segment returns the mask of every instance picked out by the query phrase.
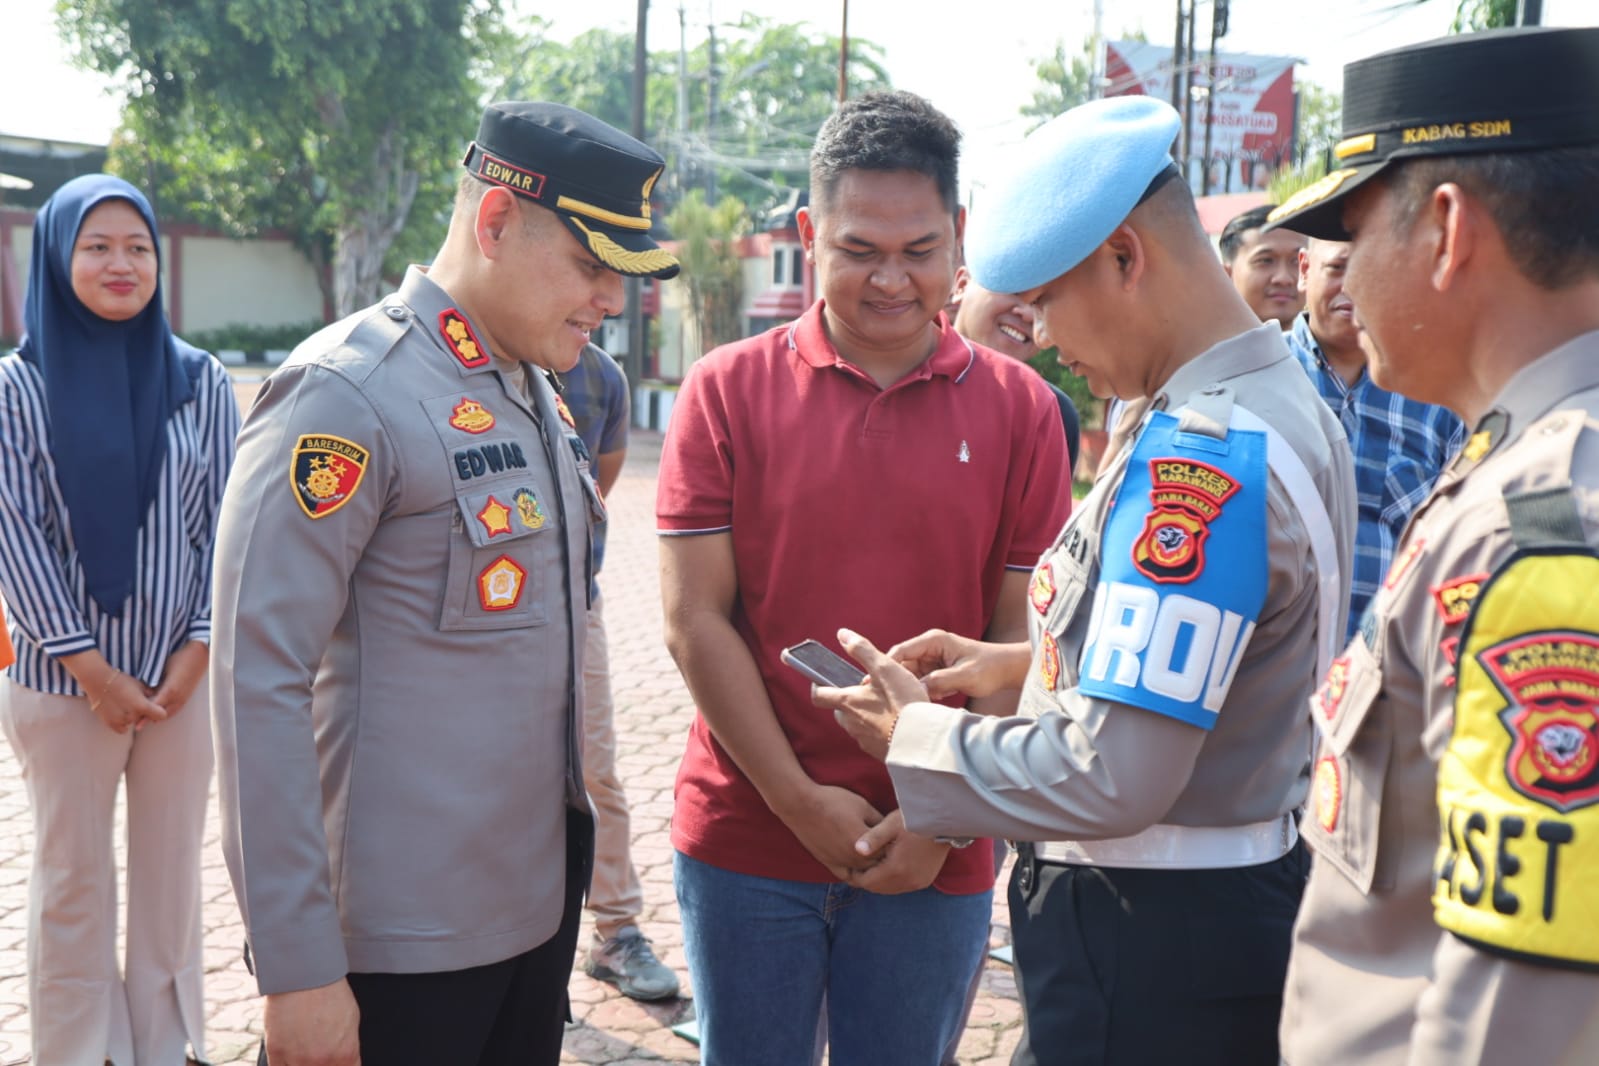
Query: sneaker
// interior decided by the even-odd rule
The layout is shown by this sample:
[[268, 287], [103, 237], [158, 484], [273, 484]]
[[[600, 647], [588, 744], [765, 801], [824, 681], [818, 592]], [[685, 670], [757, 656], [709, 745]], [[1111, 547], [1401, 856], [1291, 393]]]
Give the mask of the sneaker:
[[621, 928], [615, 937], [602, 942], [596, 937], [592, 945], [584, 969], [590, 977], [613, 984], [625, 995], [636, 1000], [653, 1001], [676, 997], [679, 993], [679, 981], [674, 972], [657, 959], [648, 941], [634, 925]]

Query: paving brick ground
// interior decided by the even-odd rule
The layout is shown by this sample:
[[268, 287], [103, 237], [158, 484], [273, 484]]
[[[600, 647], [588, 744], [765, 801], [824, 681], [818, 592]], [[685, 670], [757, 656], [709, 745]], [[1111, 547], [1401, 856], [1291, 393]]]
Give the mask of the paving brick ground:
[[[660, 436], [637, 432], [626, 468], [612, 496], [613, 516], [604, 576], [616, 704], [620, 769], [632, 806], [633, 852], [644, 887], [646, 905], [642, 927], [663, 959], [683, 974], [688, 993], [681, 934], [671, 883], [671, 852], [668, 836], [673, 778], [693, 711], [682, 683], [662, 644], [652, 509]], [[204, 855], [205, 949], [209, 1051], [215, 1064], [252, 1064], [260, 1032], [260, 1003], [240, 959], [241, 927], [218, 844], [214, 798]], [[0, 741], [0, 1066], [13, 1066], [30, 1061], [25, 976], [25, 913], [32, 832], [24, 787], [10, 747]], [[692, 1014], [689, 999], [653, 1005], [634, 1003], [575, 968], [571, 986], [576, 1023], [567, 1034], [562, 1062], [622, 1066], [642, 1063], [699, 1061], [695, 1046], [670, 1032], [670, 1026]], [[1007, 1062], [1020, 1034], [1020, 1010], [1010, 969], [991, 963], [961, 1047], [960, 1062], [992, 1066]], [[994, 908], [993, 943], [1010, 941], [1003, 899]]]

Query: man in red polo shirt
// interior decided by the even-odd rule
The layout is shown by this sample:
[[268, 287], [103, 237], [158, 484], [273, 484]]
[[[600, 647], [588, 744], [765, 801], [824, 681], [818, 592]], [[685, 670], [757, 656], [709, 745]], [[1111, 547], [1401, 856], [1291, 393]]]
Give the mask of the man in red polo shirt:
[[798, 221], [822, 299], [796, 323], [711, 352], [693, 368], [678, 397], [662, 457], [658, 504], [667, 641], [699, 709], [677, 781], [673, 834], [678, 897], [706, 1064], [810, 1064], [824, 993], [834, 1062], [935, 1062], [959, 1022], [966, 984], [987, 941], [993, 874], [990, 842], [966, 846], [902, 833], [874, 859], [857, 854], [854, 843], [870, 825], [902, 825], [887, 772], [809, 701], [809, 681], [780, 662], [780, 649], [812, 637], [830, 643], [842, 624], [893, 643], [940, 624], [970, 635], [1023, 637], [1028, 574], [1063, 524], [1071, 505], [1064, 436], [1054, 398], [1029, 367], [960, 338], [940, 313], [953, 282], [965, 218], [957, 200], [958, 131], [918, 96], [870, 93], [845, 104], [823, 127], [811, 156], [811, 202]]

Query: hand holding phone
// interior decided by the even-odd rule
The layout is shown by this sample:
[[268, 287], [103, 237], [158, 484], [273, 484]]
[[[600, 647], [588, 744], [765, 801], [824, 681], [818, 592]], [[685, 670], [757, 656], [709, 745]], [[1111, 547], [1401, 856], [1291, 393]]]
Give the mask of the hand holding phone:
[[782, 650], [781, 658], [784, 663], [820, 685], [843, 688], [859, 685], [867, 672], [857, 664], [840, 656], [812, 638]]

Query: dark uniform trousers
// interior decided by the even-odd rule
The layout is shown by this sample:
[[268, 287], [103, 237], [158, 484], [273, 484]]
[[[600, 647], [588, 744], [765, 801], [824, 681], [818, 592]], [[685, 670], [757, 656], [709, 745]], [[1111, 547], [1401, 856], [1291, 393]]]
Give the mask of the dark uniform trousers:
[[1021, 843], [1009, 890], [1018, 989], [1024, 1002], [1026, 1029], [1011, 1066], [1153, 1066], [1171, 1062], [1190, 1066], [1278, 1066], [1277, 1028], [1293, 925], [1308, 871], [1308, 854], [1299, 842], [1286, 855], [1272, 862], [1250, 867], [1190, 870], [1109, 868], [1038, 861], [1031, 845]]
[[[456, 971], [411, 974], [351, 973], [347, 976], [361, 1013], [359, 1038], [362, 1066], [558, 1066], [566, 1023], [571, 1017], [567, 990], [578, 938], [583, 902], [592, 872], [594, 823], [589, 813], [567, 808], [566, 894], [561, 924], [548, 941], [529, 951], [499, 962]], [[269, 1066], [264, 1045], [257, 1066]]]

